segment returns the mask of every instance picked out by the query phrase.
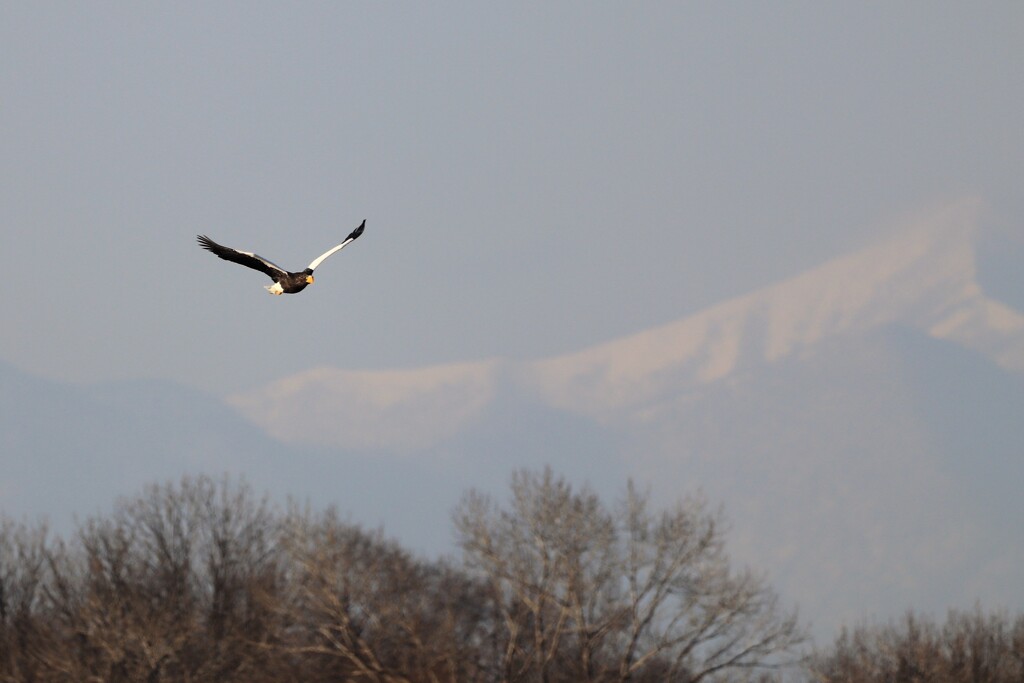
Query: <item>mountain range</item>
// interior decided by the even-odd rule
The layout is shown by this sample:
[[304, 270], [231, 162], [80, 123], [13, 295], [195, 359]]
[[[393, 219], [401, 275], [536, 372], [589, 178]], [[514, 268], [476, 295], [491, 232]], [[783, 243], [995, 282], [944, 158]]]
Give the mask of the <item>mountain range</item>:
[[796, 602], [817, 633], [830, 635], [839, 624], [895, 616], [908, 607], [936, 612], [975, 604], [1024, 610], [1024, 496], [1024, 317], [1020, 303], [1019, 244], [997, 245], [979, 227], [977, 203], [962, 202], [907, 218], [886, 239], [780, 282], [656, 327], [572, 353], [535, 360], [489, 359], [420, 368], [373, 371], [318, 367], [227, 398], [211, 396], [162, 380], [75, 386], [41, 379], [0, 364], [1, 506], [7, 514], [60, 516], [90, 514], [145, 483], [193, 472], [243, 474], [255, 488], [338, 506], [358, 522], [382, 526], [412, 548], [430, 553], [451, 551], [449, 511], [469, 486], [502, 495], [512, 469], [545, 465], [610, 497], [632, 476], [665, 506], [697, 490], [723, 508], [733, 527], [727, 541], [736, 560], [766, 571], [787, 601]]

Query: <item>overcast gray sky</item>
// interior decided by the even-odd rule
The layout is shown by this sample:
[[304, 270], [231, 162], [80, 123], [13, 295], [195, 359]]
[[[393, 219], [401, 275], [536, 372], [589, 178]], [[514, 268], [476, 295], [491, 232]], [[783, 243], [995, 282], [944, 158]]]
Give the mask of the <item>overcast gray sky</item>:
[[[358, 368], [403, 367], [498, 356], [532, 358], [568, 351], [674, 319], [823, 261], [878, 236], [892, 215], [967, 194], [980, 196], [1001, 228], [1021, 236], [1024, 166], [1024, 3], [608, 2], [511, 3], [5, 2], [0, 5], [0, 249], [4, 262], [0, 361], [61, 379], [165, 378], [224, 394], [318, 365]], [[298, 297], [268, 297], [263, 275], [218, 260], [194, 245], [197, 232], [299, 270], [366, 218], [365, 236], [319, 269], [316, 284]]]

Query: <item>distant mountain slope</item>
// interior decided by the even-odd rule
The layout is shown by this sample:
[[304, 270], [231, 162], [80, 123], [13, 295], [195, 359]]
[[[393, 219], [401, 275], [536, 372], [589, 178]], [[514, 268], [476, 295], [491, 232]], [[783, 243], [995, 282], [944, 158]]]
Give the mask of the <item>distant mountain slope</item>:
[[69, 523], [72, 513], [83, 517], [113, 503], [116, 497], [136, 493], [143, 485], [202, 471], [215, 475], [239, 471], [243, 464], [255, 468], [275, 450], [271, 440], [213, 397], [168, 382], [154, 381], [124, 382], [96, 385], [71, 385], [35, 377], [0, 362], [0, 513], [48, 517], [61, 527]]
[[330, 368], [315, 369], [279, 380], [257, 391], [233, 396], [229, 403], [269, 433], [282, 440], [324, 446], [405, 452], [428, 446], [456, 434], [481, 415], [495, 394], [502, 364], [495, 360], [401, 371], [356, 372]]
[[751, 370], [739, 381], [715, 383], [670, 397], [621, 427], [634, 438], [633, 474], [652, 483], [665, 501], [679, 485], [699, 486], [724, 506], [735, 525], [732, 551], [753, 565], [766, 568], [785, 593], [799, 600], [805, 614], [827, 630], [870, 617], [888, 618], [911, 606], [940, 612], [953, 605], [1024, 605], [1024, 592], [1017, 578], [1024, 569], [1024, 500], [1017, 491], [1024, 478], [1024, 421], [1024, 377], [1006, 372], [981, 355], [896, 324], [864, 334], [831, 339], [802, 354]]
[[[323, 507], [333, 505], [357, 522], [385, 526], [389, 533], [399, 535], [412, 549], [434, 552], [449, 548], [448, 510], [481, 471], [466, 471], [463, 478], [427, 463], [396, 459], [378, 451], [372, 459], [367, 453], [286, 445], [260, 431], [215, 397], [166, 381], [115, 382], [93, 385], [73, 385], [32, 376], [0, 361], [0, 515], [13, 519], [46, 520], [58, 534], [71, 532], [74, 520], [109, 510], [118, 497], [138, 495], [144, 486], [196, 475], [241, 477], [259, 493], [271, 493], [276, 504], [284, 505], [289, 498]], [[395, 509], [406, 511], [407, 517], [395, 516]]]

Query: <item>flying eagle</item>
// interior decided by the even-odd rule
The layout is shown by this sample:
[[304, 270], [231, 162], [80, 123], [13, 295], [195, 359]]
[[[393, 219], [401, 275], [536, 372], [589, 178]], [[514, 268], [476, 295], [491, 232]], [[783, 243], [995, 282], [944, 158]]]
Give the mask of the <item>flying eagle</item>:
[[210, 251], [222, 259], [240, 264], [267, 274], [274, 280], [274, 284], [265, 286], [268, 291], [275, 295], [300, 292], [309, 284], [314, 282], [313, 271], [327, 258], [359, 237], [365, 229], [365, 219], [344, 241], [316, 258], [302, 272], [288, 272], [266, 259], [253, 253], [240, 251], [220, 245], [204, 235], [198, 235], [197, 239], [201, 247]]

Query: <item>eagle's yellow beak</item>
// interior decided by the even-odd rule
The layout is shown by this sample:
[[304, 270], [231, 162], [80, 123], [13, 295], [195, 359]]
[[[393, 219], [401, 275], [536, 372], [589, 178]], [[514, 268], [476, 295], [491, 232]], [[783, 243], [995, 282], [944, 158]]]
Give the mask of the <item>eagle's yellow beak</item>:
[[308, 275], [306, 278], [306, 280], [307, 284], [311, 284], [314, 282], [314, 278], [313, 275]]

